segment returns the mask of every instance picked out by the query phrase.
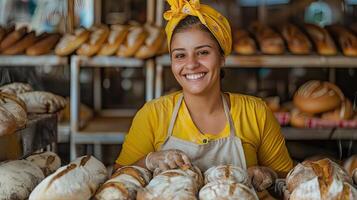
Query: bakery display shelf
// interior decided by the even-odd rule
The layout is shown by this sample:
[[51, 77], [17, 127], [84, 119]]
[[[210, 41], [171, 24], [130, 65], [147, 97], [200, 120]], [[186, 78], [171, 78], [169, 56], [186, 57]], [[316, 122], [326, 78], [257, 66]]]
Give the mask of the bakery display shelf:
[[[224, 67], [231, 68], [250, 67], [257, 68], [255, 67], [276, 68], [282, 68], [305, 67], [312, 67], [310, 68], [319, 67], [345, 68], [357, 68], [357, 57], [349, 57], [341, 55], [331, 56], [309, 55], [253, 55], [249, 56], [239, 55], [232, 55], [228, 56]], [[164, 66], [170, 66], [171, 61], [169, 56], [168, 54], [161, 56], [156, 58], [157, 64]]]
[[46, 149], [51, 146], [57, 143], [57, 114], [41, 114], [39, 115], [28, 115], [28, 121], [25, 128], [19, 130], [12, 134], [0, 136], [0, 161], [12, 159], [19, 159], [24, 157], [36, 151]]
[[281, 131], [284, 136], [286, 140], [357, 140], [357, 129], [335, 128], [299, 128], [287, 127], [283, 127]]
[[53, 66], [62, 65], [67, 65], [68, 63], [68, 57], [62, 57], [55, 55], [43, 55], [37, 56], [17, 55], [13, 55], [9, 56], [5, 55], [0, 55], [0, 66], [33, 66], [42, 65], [40, 66], [47, 65]]
[[83, 143], [84, 144], [89, 144], [93, 143], [98, 144], [119, 144], [123, 143], [125, 135], [128, 131], [130, 127], [133, 117], [110, 117], [96, 116], [87, 122], [85, 126], [77, 131], [71, 135], [76, 138], [74, 138], [77, 144]]
[[115, 56], [93, 56], [95, 57], [79, 56], [75, 55], [71, 57], [72, 62], [78, 62], [78, 65], [88, 67], [143, 67], [145, 64], [144, 60], [133, 58], [127, 58]]

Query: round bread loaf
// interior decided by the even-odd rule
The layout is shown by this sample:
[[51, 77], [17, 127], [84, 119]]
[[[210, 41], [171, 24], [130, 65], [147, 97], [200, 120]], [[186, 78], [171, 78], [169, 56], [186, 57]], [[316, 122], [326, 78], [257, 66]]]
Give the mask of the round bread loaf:
[[258, 200], [258, 198], [254, 191], [245, 185], [240, 183], [236, 183], [225, 181], [215, 181], [207, 184], [200, 190], [199, 195], [199, 199], [202, 200], [242, 200], [240, 199], [249, 200]]
[[251, 184], [250, 179], [247, 172], [241, 168], [236, 166], [228, 165], [219, 165], [221, 166], [217, 166], [209, 168], [204, 174], [205, 178], [205, 184], [216, 181], [224, 181], [240, 183], [245, 185], [251, 188]]
[[293, 109], [291, 112], [291, 116], [290, 123], [293, 127], [302, 128], [306, 128], [308, 120], [310, 120], [313, 116], [312, 114], [304, 113], [303, 113], [297, 109]]
[[43, 172], [45, 176], [46, 177], [56, 171], [61, 165], [61, 160], [57, 154], [53, 152], [48, 151], [40, 153], [34, 154], [32, 154], [25, 159], [35, 164], [40, 167], [40, 168]]
[[321, 116], [322, 119], [331, 120], [333, 121], [346, 120], [350, 119], [353, 115], [352, 103], [347, 99], [345, 99], [341, 104], [339, 107], [334, 110], [327, 112], [323, 113]]
[[331, 83], [327, 82], [323, 82], [314, 80], [307, 82], [300, 87], [296, 92], [294, 96], [293, 101], [296, 107], [301, 111], [307, 113], [313, 114], [320, 113], [332, 110], [340, 106], [344, 96], [340, 89], [335, 85]]

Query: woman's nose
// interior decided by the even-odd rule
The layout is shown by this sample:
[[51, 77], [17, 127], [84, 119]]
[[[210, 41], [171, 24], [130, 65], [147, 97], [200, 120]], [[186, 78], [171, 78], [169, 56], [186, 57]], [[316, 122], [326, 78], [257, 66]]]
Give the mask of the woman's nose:
[[192, 69], [193, 69], [199, 66], [198, 58], [194, 55], [190, 55], [192, 56], [189, 56], [187, 63], [187, 68]]

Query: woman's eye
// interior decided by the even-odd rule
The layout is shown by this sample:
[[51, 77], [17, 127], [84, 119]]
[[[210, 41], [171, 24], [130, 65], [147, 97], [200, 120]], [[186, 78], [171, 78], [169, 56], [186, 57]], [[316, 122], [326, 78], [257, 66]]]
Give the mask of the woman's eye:
[[209, 51], [205, 50], [201, 50], [203, 51], [199, 51], [198, 54], [201, 55], [208, 55], [209, 53]]
[[180, 59], [185, 57], [185, 54], [175, 54], [175, 56], [173, 56], [177, 59]]

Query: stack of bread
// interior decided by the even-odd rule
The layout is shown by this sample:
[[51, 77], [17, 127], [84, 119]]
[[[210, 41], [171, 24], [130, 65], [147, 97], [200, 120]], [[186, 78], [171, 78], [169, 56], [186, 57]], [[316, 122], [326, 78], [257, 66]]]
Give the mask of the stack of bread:
[[10, 55], [25, 54], [32, 56], [46, 54], [50, 53], [58, 41], [60, 39], [61, 35], [57, 33], [47, 33], [37, 34], [33, 31], [28, 32], [27, 27], [22, 27], [15, 30], [15, 26], [3, 27], [0, 26], [0, 54]]
[[0, 163], [0, 177], [1, 175], [0, 184], [0, 200], [27, 200], [32, 190], [48, 175], [52, 173], [60, 167], [61, 163], [60, 159], [55, 153], [51, 152], [46, 152], [30, 156], [23, 160], [17, 160]]
[[135, 200], [137, 195], [137, 191], [145, 187], [150, 181], [152, 177], [151, 172], [143, 168], [136, 166], [127, 166], [119, 169], [114, 173], [108, 181], [107, 181], [98, 189], [94, 198], [96, 200]]
[[203, 178], [200, 171], [196, 166], [191, 168], [177, 169], [173, 169], [161, 172], [159, 171], [154, 172], [154, 177], [146, 187], [138, 191], [137, 200], [151, 200], [164, 199], [187, 200], [197, 200], [196, 196], [203, 182]]
[[294, 104], [296, 109], [292, 110], [291, 117], [291, 125], [299, 128], [308, 127], [308, 122], [313, 118], [319, 117], [324, 120], [332, 122], [342, 120], [346, 120], [350, 119], [353, 115], [352, 105], [350, 101], [346, 98], [344, 96], [340, 89], [335, 85], [331, 83], [315, 80], [311, 80], [302, 85], [296, 92], [293, 99]]
[[249, 176], [247, 172], [240, 168], [235, 166], [227, 165], [218, 166], [209, 168], [204, 174], [205, 178], [205, 186], [202, 187], [199, 193], [199, 199], [202, 200], [227, 200], [225, 199], [234, 200], [244, 199], [247, 200], [256, 200], [258, 199], [257, 195], [251, 185]]
[[351, 180], [345, 171], [337, 164], [328, 159], [323, 159], [316, 161], [305, 161], [294, 168], [290, 171], [286, 178], [287, 191], [286, 192], [287, 198], [291, 200], [296, 200], [300, 199], [309, 200], [320, 200], [324, 199], [345, 200], [352, 200], [357, 198], [357, 191], [351, 184]]
[[75, 199], [79, 199], [88, 200], [92, 197], [99, 186], [106, 180], [108, 175], [105, 166], [98, 160], [91, 156], [84, 156], [78, 158], [69, 164], [60, 168], [54, 173], [47, 177], [39, 184], [36, 187], [31, 193], [28, 200], [52, 200]]
[[79, 55], [88, 56], [100, 55], [105, 56], [117, 55], [123, 57], [135, 57], [141, 59], [149, 58], [159, 54], [168, 52], [163, 30], [157, 27], [147, 24], [143, 26], [141, 25], [112, 25], [110, 28], [106, 25], [100, 24], [89, 29], [81, 28], [77, 29], [73, 34], [66, 34], [60, 41], [56, 47], [55, 52], [57, 55], [64, 56], [70, 55], [74, 52]]
[[354, 155], [350, 157], [344, 162], [344, 168], [352, 178], [355, 184], [357, 184], [357, 155]]

